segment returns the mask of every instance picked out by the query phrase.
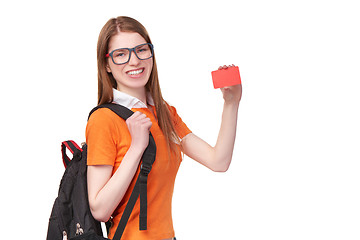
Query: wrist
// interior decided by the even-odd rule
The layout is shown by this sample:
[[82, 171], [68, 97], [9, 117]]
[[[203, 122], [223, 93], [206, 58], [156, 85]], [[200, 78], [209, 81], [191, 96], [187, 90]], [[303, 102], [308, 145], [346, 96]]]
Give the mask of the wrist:
[[144, 149], [133, 144], [131, 144], [126, 154], [127, 155], [131, 156], [131, 158], [135, 159], [140, 160], [143, 154], [144, 150]]
[[239, 107], [240, 101], [224, 101], [224, 108], [230, 108], [234, 110], [237, 110]]

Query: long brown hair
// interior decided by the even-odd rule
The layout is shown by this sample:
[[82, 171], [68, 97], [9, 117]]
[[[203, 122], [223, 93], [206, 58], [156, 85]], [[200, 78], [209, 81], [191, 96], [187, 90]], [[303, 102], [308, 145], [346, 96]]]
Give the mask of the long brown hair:
[[[97, 47], [98, 82], [98, 105], [106, 103], [111, 103], [113, 100], [113, 88], [117, 89], [117, 84], [112, 74], [106, 71], [107, 62], [107, 58], [105, 57], [109, 50], [109, 42], [112, 37], [120, 32], [135, 32], [140, 34], [145, 39], [147, 43], [151, 43], [151, 41], [148, 32], [142, 24], [133, 18], [121, 16], [119, 17], [110, 19], [103, 27], [99, 35]], [[155, 104], [156, 114], [159, 126], [165, 137], [169, 148], [174, 150], [174, 144], [179, 142], [179, 138], [175, 131], [174, 125], [171, 116], [168, 106], [162, 96], [158, 78], [158, 75], [155, 54], [153, 55], [153, 67], [148, 81], [145, 87], [146, 91], [150, 92]]]

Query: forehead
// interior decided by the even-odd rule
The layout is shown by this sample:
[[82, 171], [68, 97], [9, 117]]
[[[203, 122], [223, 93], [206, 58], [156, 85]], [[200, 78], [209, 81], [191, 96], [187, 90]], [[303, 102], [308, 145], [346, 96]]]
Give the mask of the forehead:
[[121, 32], [111, 37], [109, 43], [109, 51], [111, 51], [118, 48], [132, 48], [136, 46], [147, 42], [145, 40], [139, 33], [133, 32]]

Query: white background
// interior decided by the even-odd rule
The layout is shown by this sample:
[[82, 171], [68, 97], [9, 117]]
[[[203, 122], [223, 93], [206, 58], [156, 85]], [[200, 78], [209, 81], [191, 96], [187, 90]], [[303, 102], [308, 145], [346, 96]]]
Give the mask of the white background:
[[286, 1], [260, 1], [188, 1], [23, 1], [3, 1], [0, 6], [1, 110], [0, 138], [1, 180], [0, 214], [2, 219], [1, 239], [45, 239], [49, 217], [63, 171], [60, 150], [61, 141], [71, 139], [82, 143], [89, 110], [96, 105], [97, 91], [96, 50], [97, 37], [102, 27], [109, 18], [124, 15], [134, 17], [145, 25], [154, 43], [163, 95], [177, 110], [192, 131], [213, 145], [216, 141], [222, 110], [222, 97], [220, 91], [212, 88], [211, 71], [224, 64], [234, 64], [240, 67], [243, 85], [243, 96], [240, 109], [236, 142], [232, 165], [227, 173], [213, 173], [186, 157], [178, 173], [173, 201], [173, 217], [176, 234], [179, 239], [240, 239], [249, 240], [272, 239], [360, 239], [360, 123], [359, 111], [360, 99], [360, 59], [359, 34], [360, 10], [355, 1], [322, 1], [318, 0]]

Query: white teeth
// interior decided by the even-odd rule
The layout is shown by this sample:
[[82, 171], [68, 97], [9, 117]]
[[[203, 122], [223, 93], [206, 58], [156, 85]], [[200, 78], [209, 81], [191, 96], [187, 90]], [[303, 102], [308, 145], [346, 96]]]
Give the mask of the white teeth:
[[138, 69], [140, 70], [131, 71], [126, 74], [132, 75], [136, 75], [142, 73], [144, 69]]

